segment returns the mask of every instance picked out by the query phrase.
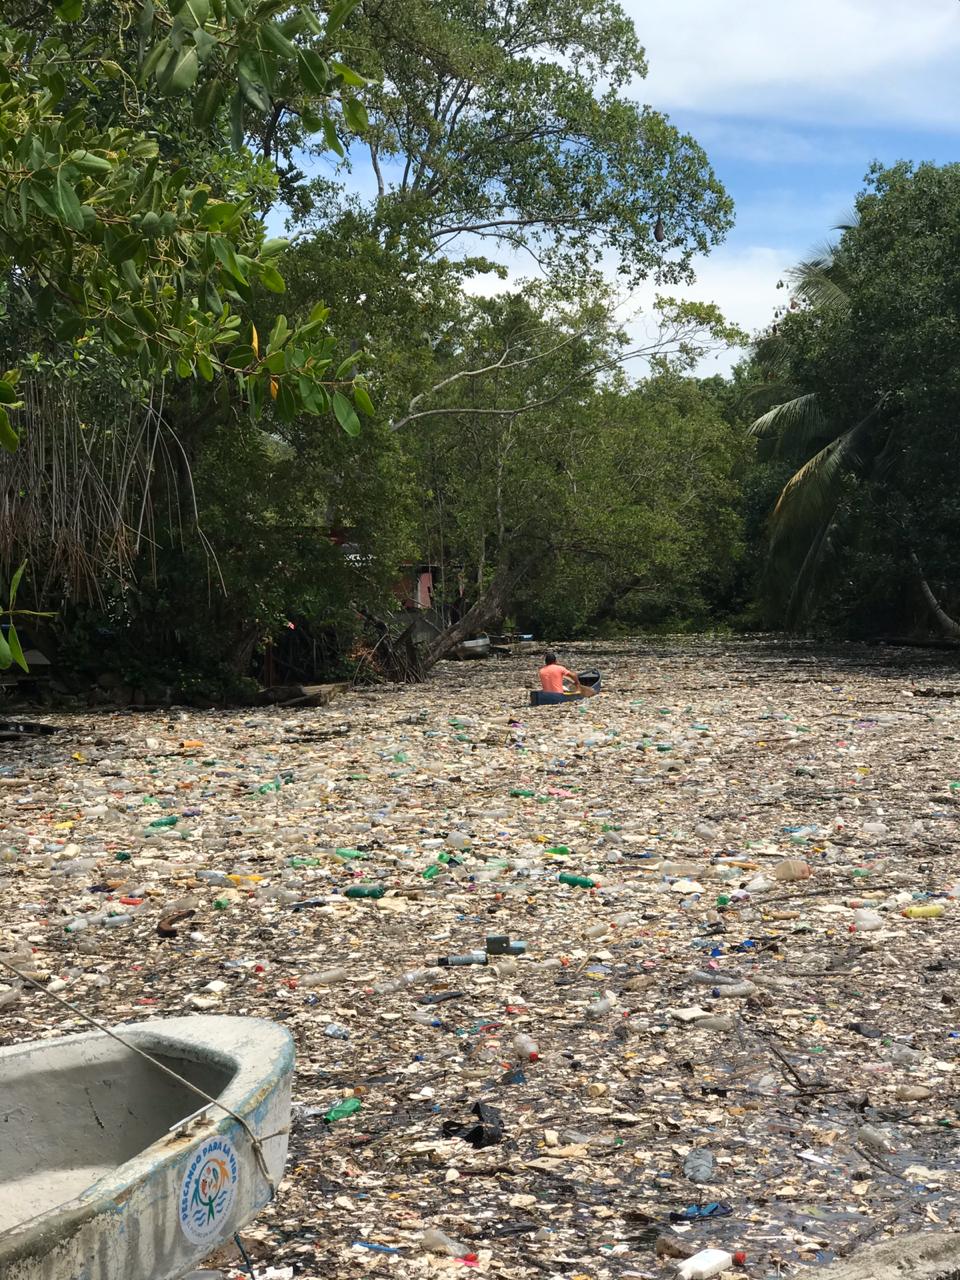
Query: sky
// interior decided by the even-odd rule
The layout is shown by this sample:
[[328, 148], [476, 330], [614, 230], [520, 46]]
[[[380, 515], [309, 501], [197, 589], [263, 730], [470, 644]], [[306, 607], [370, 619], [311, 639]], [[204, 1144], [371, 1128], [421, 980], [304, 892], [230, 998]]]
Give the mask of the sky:
[[[722, 246], [697, 264], [698, 283], [688, 295], [718, 303], [727, 317], [751, 332], [765, 326], [783, 296], [775, 287], [784, 270], [830, 236], [830, 230], [849, 211], [873, 160], [960, 161], [960, 2], [954, 0], [696, 0], [622, 0], [648, 53], [649, 74], [630, 93], [669, 115], [674, 123], [699, 141], [736, 204], [736, 225]], [[725, 371], [732, 359], [722, 356], [703, 372]]]

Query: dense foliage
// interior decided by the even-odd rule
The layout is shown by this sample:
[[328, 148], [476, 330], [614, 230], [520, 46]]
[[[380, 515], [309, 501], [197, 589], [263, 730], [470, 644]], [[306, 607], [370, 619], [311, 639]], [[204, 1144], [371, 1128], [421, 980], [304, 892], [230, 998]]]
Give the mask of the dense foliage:
[[772, 531], [773, 573], [767, 583], [775, 617], [820, 621], [850, 632], [893, 632], [930, 620], [952, 635], [949, 617], [960, 603], [956, 581], [960, 504], [955, 483], [960, 385], [954, 357], [960, 325], [958, 253], [960, 246], [960, 166], [904, 165], [874, 171], [836, 245], [793, 272], [794, 304], [757, 346], [754, 371], [762, 380], [761, 396], [775, 402], [753, 425], [766, 457], [789, 465], [792, 473], [776, 505]]
[[[222, 0], [12, 0], [0, 22], [0, 410], [0, 554], [7, 582], [26, 558], [17, 605], [57, 612], [55, 622], [31, 634], [70, 671], [154, 698], [239, 696], [253, 675], [298, 680], [392, 666], [412, 580], [429, 571], [434, 587], [432, 618], [451, 644], [467, 629], [517, 628], [555, 637], [601, 634], [617, 628], [802, 622], [856, 632], [953, 625], [959, 507], [953, 479], [960, 166], [876, 169], [836, 245], [792, 273], [790, 301], [730, 380], [695, 376], [703, 352], [746, 340], [710, 305], [660, 300], [638, 319], [612, 282], [683, 283], [731, 225], [732, 205], [698, 144], [629, 94], [646, 69], [636, 31], [615, 0], [388, 0], [375, 4]], [[0, 664], [16, 660], [21, 641], [4, 620]]]

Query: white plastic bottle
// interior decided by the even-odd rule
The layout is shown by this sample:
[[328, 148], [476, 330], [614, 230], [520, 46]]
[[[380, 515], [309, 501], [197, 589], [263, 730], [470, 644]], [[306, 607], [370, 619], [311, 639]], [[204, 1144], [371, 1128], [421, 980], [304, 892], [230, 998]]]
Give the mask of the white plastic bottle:
[[529, 1035], [525, 1033], [519, 1033], [514, 1036], [512, 1044], [513, 1049], [518, 1058], [522, 1061], [536, 1062], [539, 1058], [539, 1047], [536, 1041]]
[[732, 1254], [724, 1250], [714, 1249], [706, 1249], [683, 1261], [678, 1264], [678, 1274], [681, 1280], [707, 1280], [746, 1260], [743, 1253]]

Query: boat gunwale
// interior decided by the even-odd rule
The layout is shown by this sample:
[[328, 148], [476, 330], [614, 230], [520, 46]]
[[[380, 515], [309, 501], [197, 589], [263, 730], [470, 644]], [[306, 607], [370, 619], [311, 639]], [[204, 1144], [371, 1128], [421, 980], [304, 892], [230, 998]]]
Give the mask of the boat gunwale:
[[[283, 1135], [259, 1135], [251, 1121], [294, 1065], [294, 1040], [289, 1030], [267, 1019], [228, 1015], [199, 1015], [113, 1025], [110, 1029], [146, 1053], [171, 1058], [178, 1047], [203, 1050], [201, 1058], [234, 1068], [234, 1074], [216, 1098], [221, 1105], [207, 1104], [208, 1114], [194, 1130], [182, 1137], [168, 1131], [80, 1193], [0, 1232], [0, 1264], [37, 1255], [39, 1245], [54, 1232], [57, 1238], [78, 1233], [86, 1223], [112, 1207], [118, 1209], [147, 1176], [159, 1176], [205, 1140], [234, 1131], [248, 1148], [251, 1138], [225, 1107], [243, 1119], [263, 1142]], [[74, 1044], [109, 1039], [100, 1029], [0, 1047], [0, 1063], [33, 1050], [67, 1042]], [[270, 1030], [274, 1043], [267, 1047], [253, 1042], [252, 1032]], [[213, 1030], [227, 1034], [226, 1044], [210, 1043]], [[271, 1066], [265, 1076], [261, 1069], [267, 1060]], [[203, 1108], [201, 1104], [183, 1117]]]

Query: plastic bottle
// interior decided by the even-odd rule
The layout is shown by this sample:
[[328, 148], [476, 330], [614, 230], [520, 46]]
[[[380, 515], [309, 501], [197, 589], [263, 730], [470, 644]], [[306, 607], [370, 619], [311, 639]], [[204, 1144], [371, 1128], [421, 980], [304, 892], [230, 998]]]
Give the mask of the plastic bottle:
[[567, 873], [560, 873], [558, 877], [559, 882], [573, 887], [586, 888], [592, 888], [597, 887], [597, 883], [593, 878]]
[[386, 891], [384, 887], [380, 886], [359, 885], [350, 887], [346, 891], [345, 896], [352, 899], [379, 899], [385, 896]]
[[535, 1062], [539, 1060], [539, 1047], [536, 1041], [526, 1033], [517, 1033], [514, 1037], [512, 1043], [513, 1051], [521, 1061]]
[[465, 1246], [448, 1236], [442, 1231], [436, 1228], [428, 1228], [423, 1234], [420, 1242], [423, 1249], [432, 1252], [442, 1253], [455, 1258], [462, 1258], [468, 1255], [469, 1251]]
[[488, 959], [486, 950], [476, 949], [464, 954], [441, 957], [437, 960], [437, 965], [441, 967], [459, 967], [473, 965], [486, 965]]
[[906, 1066], [912, 1065], [920, 1061], [923, 1056], [921, 1052], [905, 1044], [900, 1043], [896, 1043], [891, 1046], [889, 1054], [890, 1060], [897, 1065]]
[[873, 1150], [884, 1153], [891, 1154], [896, 1152], [896, 1148], [889, 1135], [874, 1126], [864, 1125], [857, 1132], [858, 1139], [863, 1145]]
[[852, 928], [859, 932], [875, 931], [883, 928], [885, 923], [883, 918], [877, 911], [861, 908], [854, 911], [854, 915]]
[[714, 1249], [705, 1249], [684, 1261], [678, 1263], [678, 1275], [681, 1280], [709, 1280], [736, 1265], [740, 1265], [747, 1260], [744, 1252], [732, 1254], [724, 1250]]
[[148, 824], [148, 830], [167, 828], [172, 828], [178, 823], [179, 817], [175, 815], [171, 815], [160, 818]]
[[780, 882], [793, 882], [811, 877], [812, 871], [807, 862], [799, 859], [786, 859], [774, 867], [773, 872], [774, 879]]
[[342, 967], [336, 967], [332, 969], [305, 974], [297, 979], [298, 986], [304, 988], [310, 988], [322, 986], [331, 986], [346, 979], [347, 975], [346, 969]]
[[929, 919], [938, 918], [944, 915], [945, 907], [941, 904], [931, 904], [929, 905], [920, 905], [907, 907], [901, 912], [902, 916], [911, 919]]
[[103, 920], [103, 928], [117, 928], [128, 924], [132, 922], [132, 917], [129, 913], [116, 914], [118, 915], [109, 916]]
[[227, 875], [217, 870], [208, 869], [198, 870], [195, 874], [196, 878], [216, 886], [229, 887], [232, 882], [228, 879]]
[[614, 1002], [610, 997], [601, 997], [589, 1004], [584, 1011], [586, 1018], [597, 1019], [612, 1011]]
[[361, 1107], [361, 1100], [355, 1096], [349, 1096], [333, 1106], [324, 1114], [323, 1119], [324, 1123], [332, 1123], [355, 1114]]

